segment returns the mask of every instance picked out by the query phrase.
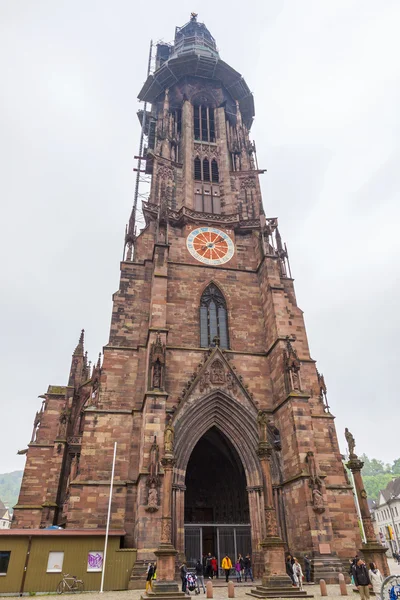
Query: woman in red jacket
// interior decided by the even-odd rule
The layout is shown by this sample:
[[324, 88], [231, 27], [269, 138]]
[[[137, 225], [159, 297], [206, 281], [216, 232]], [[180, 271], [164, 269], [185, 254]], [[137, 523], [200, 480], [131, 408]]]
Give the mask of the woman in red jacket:
[[214, 556], [211, 560], [212, 577], [214, 577], [218, 578], [218, 565], [217, 560]]

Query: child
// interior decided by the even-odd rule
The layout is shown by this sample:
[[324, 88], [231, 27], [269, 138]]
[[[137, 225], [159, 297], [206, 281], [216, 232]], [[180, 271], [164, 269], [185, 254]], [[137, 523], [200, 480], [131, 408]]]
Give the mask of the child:
[[241, 563], [239, 559], [236, 560], [235, 567], [236, 577], [237, 583], [240, 583], [241, 581], [241, 572], [242, 568]]

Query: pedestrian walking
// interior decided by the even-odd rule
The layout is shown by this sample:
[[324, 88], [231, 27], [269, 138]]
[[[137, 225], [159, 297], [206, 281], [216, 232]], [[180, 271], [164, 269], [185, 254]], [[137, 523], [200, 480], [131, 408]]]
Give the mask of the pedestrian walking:
[[148, 591], [152, 591], [152, 582], [153, 576], [155, 572], [154, 565], [153, 563], [149, 563], [147, 568], [146, 583], [145, 590], [147, 594]]
[[381, 588], [383, 581], [383, 577], [381, 573], [374, 562], [369, 563], [369, 569], [368, 573], [372, 586], [372, 588], [375, 594], [376, 600], [381, 600]]
[[289, 553], [286, 558], [286, 572], [287, 574], [290, 578], [293, 586], [296, 586], [294, 576], [292, 562], [292, 557]]
[[212, 556], [209, 552], [206, 558], [206, 571], [205, 573], [207, 577], [212, 579], [213, 578], [213, 574], [211, 564]]
[[252, 569], [251, 558], [249, 554], [247, 554], [244, 560], [244, 570], [245, 582], [247, 582], [247, 578], [249, 577], [253, 583], [254, 580], [253, 577]]
[[180, 568], [180, 575], [182, 583], [182, 592], [186, 594], [186, 595], [190, 595], [188, 591], [187, 590], [187, 569], [186, 564], [187, 563], [183, 562]]
[[307, 554], [304, 557], [304, 565], [306, 582], [309, 583], [310, 583], [311, 579], [311, 560]]
[[222, 561], [222, 562], [221, 566], [225, 573], [226, 582], [228, 582], [229, 581], [229, 577], [230, 571], [232, 568], [232, 562], [229, 556], [227, 555], [225, 555]]
[[238, 559], [239, 563], [240, 561], [241, 569], [241, 579], [243, 579], [244, 575], [244, 560], [241, 554], [239, 552]]
[[303, 589], [303, 574], [301, 566], [297, 558], [294, 558], [293, 571], [294, 579], [296, 584], [301, 592]]
[[197, 592], [200, 593], [200, 585], [201, 583], [203, 589], [203, 593], [205, 593], [204, 576], [204, 569], [202, 564], [200, 560], [198, 560], [195, 567], [195, 571], [197, 580]]
[[218, 578], [218, 564], [217, 560], [215, 556], [213, 556], [211, 560], [211, 562], [212, 576]]
[[235, 570], [237, 584], [241, 582], [241, 564], [239, 560], [238, 558], [235, 564]]
[[360, 594], [360, 600], [369, 600], [370, 597], [369, 586], [371, 584], [366, 566], [364, 561], [359, 557], [356, 563], [352, 568], [352, 571], [354, 579], [354, 582]]

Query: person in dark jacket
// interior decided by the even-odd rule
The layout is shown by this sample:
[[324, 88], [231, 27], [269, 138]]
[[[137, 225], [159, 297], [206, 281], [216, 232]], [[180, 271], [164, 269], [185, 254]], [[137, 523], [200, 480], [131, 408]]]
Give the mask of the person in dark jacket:
[[197, 581], [196, 580], [197, 586], [197, 593], [200, 593], [200, 585], [201, 583], [203, 589], [203, 593], [205, 593], [206, 592], [204, 582], [204, 569], [202, 563], [198, 560], [195, 567], [195, 570]]
[[304, 564], [305, 576], [307, 583], [310, 583], [311, 579], [311, 560], [308, 556], [307, 553], [304, 557]]
[[247, 582], [247, 577], [250, 577], [252, 582], [254, 581], [253, 577], [251, 561], [251, 558], [249, 554], [247, 554], [244, 560], [244, 570], [245, 582]]
[[289, 553], [286, 558], [286, 572], [289, 577], [290, 577], [293, 586], [296, 586], [294, 577], [293, 568], [293, 562], [294, 562], [291, 555]]
[[369, 600], [370, 596], [369, 587], [371, 584], [366, 566], [364, 561], [360, 558], [358, 558], [357, 562], [352, 568], [352, 572], [355, 584], [360, 594], [360, 600]]
[[183, 592], [188, 595], [190, 594], [187, 591], [187, 569], [186, 564], [187, 563], [183, 562], [180, 568], [180, 575], [182, 583], [182, 592]]

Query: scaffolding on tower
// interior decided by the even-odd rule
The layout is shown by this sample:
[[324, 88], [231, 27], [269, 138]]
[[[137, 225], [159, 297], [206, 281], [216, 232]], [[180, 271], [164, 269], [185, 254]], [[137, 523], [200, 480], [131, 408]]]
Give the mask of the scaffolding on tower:
[[[141, 128], [138, 155], [134, 157], [136, 164], [133, 170], [136, 174], [135, 178], [134, 199], [131, 213], [128, 224], [126, 227], [123, 260], [130, 261], [134, 261], [134, 247], [137, 235], [137, 228], [144, 226], [144, 219], [142, 209], [142, 200], [147, 201], [150, 192], [151, 178], [151, 169], [147, 168], [147, 162], [146, 158], [149, 145], [149, 138], [152, 134], [150, 126], [151, 113], [147, 109], [148, 104], [145, 100], [143, 104], [143, 108], [138, 111], [138, 117], [141, 124]], [[153, 43], [151, 39], [150, 43], [147, 70], [147, 78], [154, 69], [153, 60]]]

